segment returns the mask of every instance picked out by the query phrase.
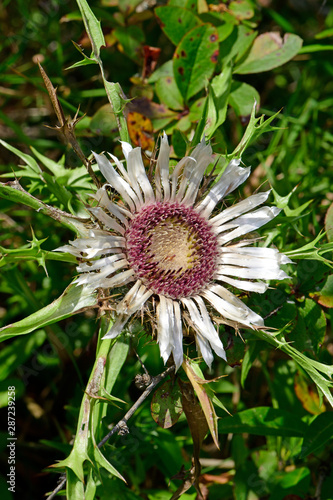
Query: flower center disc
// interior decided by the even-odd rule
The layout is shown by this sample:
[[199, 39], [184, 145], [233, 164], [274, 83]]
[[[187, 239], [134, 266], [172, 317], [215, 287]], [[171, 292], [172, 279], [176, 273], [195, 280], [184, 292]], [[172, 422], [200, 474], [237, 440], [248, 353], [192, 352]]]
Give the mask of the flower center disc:
[[199, 214], [191, 207], [187, 207], [179, 203], [159, 202], [144, 207], [130, 222], [126, 235], [128, 261], [135, 273], [137, 278], [141, 279], [147, 288], [151, 289], [154, 293], [161, 294], [174, 299], [187, 297], [199, 293], [206, 284], [211, 280], [216, 269], [216, 264], [218, 253], [217, 239], [206, 219]]

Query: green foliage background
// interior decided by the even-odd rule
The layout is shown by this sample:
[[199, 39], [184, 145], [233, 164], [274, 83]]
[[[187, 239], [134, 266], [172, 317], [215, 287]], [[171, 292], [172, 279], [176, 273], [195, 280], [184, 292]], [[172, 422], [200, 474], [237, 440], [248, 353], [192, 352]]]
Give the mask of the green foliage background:
[[[252, 165], [253, 174], [237, 195], [246, 197], [268, 179], [277, 205], [284, 209], [277, 219], [259, 233], [296, 262], [288, 270], [292, 280], [274, 285], [262, 296], [254, 294], [244, 300], [277, 331], [269, 346], [267, 336], [243, 331], [244, 342], [226, 329], [220, 332], [227, 349], [228, 364], [215, 360], [212, 373], [204, 372], [206, 378], [228, 375], [211, 384], [220, 402], [233, 416], [217, 406], [220, 452], [208, 434], [202, 449], [202, 492], [208, 499], [265, 499], [302, 498], [331, 499], [333, 490], [332, 451], [333, 418], [329, 401], [333, 343], [331, 326], [333, 287], [331, 275], [333, 146], [333, 65], [332, 61], [333, 11], [325, 2], [211, 2], [168, 1], [150, 5], [133, 0], [90, 1], [90, 7], [101, 22], [107, 46], [100, 51], [106, 80], [119, 83], [130, 102], [125, 110], [145, 116], [139, 119], [140, 130], [147, 125], [146, 135], [140, 137], [151, 149], [163, 129], [170, 135], [175, 160], [185, 154], [189, 141], [196, 141], [207, 122], [206, 133], [216, 153], [222, 154], [218, 169], [223, 169], [226, 155], [241, 155], [245, 165]], [[118, 124], [108, 102], [105, 84], [91, 55], [91, 48], [77, 4], [72, 1], [25, 2], [21, 0], [1, 4], [0, 119], [1, 152], [0, 179], [3, 184], [15, 179], [38, 200], [33, 205], [3, 185], [0, 195], [1, 252], [0, 327], [24, 320], [22, 329], [13, 330], [0, 348], [1, 462], [7, 470], [7, 386], [16, 386], [17, 496], [36, 499], [55, 488], [58, 476], [45, 467], [70, 455], [82, 398], [95, 360], [99, 326], [94, 308], [77, 315], [59, 313], [59, 322], [39, 322], [28, 335], [24, 319], [57, 299], [74, 278], [75, 264], [71, 257], [50, 252], [74, 237], [72, 226], [50, 219], [38, 201], [84, 217], [84, 203], [92, 183], [81, 161], [53, 128], [57, 122], [36, 63], [39, 59], [57, 91], [65, 113], [73, 116], [80, 105], [76, 136], [85, 155], [106, 150], [120, 156]], [[171, 429], [162, 429], [153, 421], [148, 399], [129, 422], [130, 435], [113, 437], [103, 449], [104, 455], [127, 481], [127, 485], [117, 478], [113, 469], [104, 466], [89, 470], [87, 498], [168, 500], [180, 484], [179, 471], [191, 467], [192, 438], [184, 415]], [[119, 364], [112, 380], [112, 396], [127, 402], [109, 406], [95, 427], [97, 443], [141, 395], [133, 380], [142, 369], [134, 351], [138, 352], [151, 375], [164, 371], [158, 349], [138, 324], [136, 337], [124, 336], [117, 344]], [[289, 33], [284, 46], [264, 56], [263, 48], [253, 50], [257, 35], [269, 32]], [[270, 118], [282, 109], [270, 126], [251, 132], [251, 143], [241, 143], [256, 99], [258, 112]], [[144, 64], [144, 45], [161, 48], [156, 69], [151, 71]], [[0, 479], [1, 499], [13, 499], [4, 474]], [[80, 490], [67, 492], [68, 498], [83, 498]], [[198, 498], [193, 487], [182, 498]], [[85, 55], [76, 51], [72, 41], [81, 46]], [[119, 113], [126, 103], [119, 99]], [[69, 476], [70, 485], [78, 482]]]

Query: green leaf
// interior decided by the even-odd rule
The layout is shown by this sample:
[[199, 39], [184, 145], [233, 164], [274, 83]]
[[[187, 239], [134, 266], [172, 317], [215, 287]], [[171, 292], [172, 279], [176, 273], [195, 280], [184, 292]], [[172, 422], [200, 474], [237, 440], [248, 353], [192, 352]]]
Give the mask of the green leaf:
[[84, 499], [87, 500], [95, 500], [96, 497], [97, 483], [94, 472], [93, 468], [90, 467], [88, 472], [86, 484], [85, 495]]
[[155, 13], [160, 23], [162, 29], [166, 35], [174, 45], [178, 44], [186, 33], [199, 24], [201, 24], [201, 20], [189, 10], [186, 9], [179, 6], [173, 6], [169, 5], [155, 8]]
[[89, 37], [92, 47], [93, 54], [95, 59], [98, 60], [100, 55], [100, 48], [105, 45], [105, 41], [103, 33], [101, 27], [100, 22], [96, 18], [89, 6], [86, 0], [77, 0], [77, 3], [81, 12], [82, 17], [85, 27], [87, 33]]
[[311, 423], [305, 435], [300, 456], [301, 459], [307, 456], [312, 453], [314, 453], [321, 449], [327, 442], [331, 442], [333, 438], [333, 412], [325, 412], [317, 416]]
[[333, 308], [333, 275], [329, 275], [326, 280], [321, 290], [319, 290], [315, 292], [309, 294], [311, 298], [312, 298], [317, 301], [321, 305], [329, 308]]
[[255, 88], [245, 83], [232, 81], [231, 88], [229, 98], [229, 103], [233, 108], [235, 112], [238, 116], [245, 116], [250, 115], [255, 102], [257, 108], [259, 108], [260, 102], [260, 98], [259, 94]]
[[314, 38], [317, 39], [321, 39], [329, 37], [333, 37], [333, 27], [326, 29], [316, 34]]
[[250, 19], [254, 16], [254, 12], [253, 3], [249, 0], [235, 0], [237, 1], [232, 1], [228, 6], [229, 11], [235, 18], [239, 20]]
[[184, 101], [176, 83], [174, 76], [163, 76], [158, 79], [155, 86], [155, 90], [160, 102], [169, 108], [175, 110], [179, 110], [183, 109], [184, 105]]
[[214, 77], [209, 87], [208, 100], [208, 116], [205, 131], [207, 138], [211, 138], [218, 127], [224, 123], [226, 117], [227, 107], [231, 87], [232, 75], [232, 69], [230, 64], [226, 64], [220, 74]]
[[115, 476], [122, 480], [126, 483], [126, 481], [123, 476], [119, 473], [111, 463], [106, 459], [97, 446], [94, 446], [93, 450], [93, 454], [95, 462], [101, 467], [102, 467], [110, 473]]
[[37, 174], [39, 178], [42, 178], [42, 171], [34, 158], [22, 152], [4, 141], [0, 139], [0, 144], [1, 144], [7, 149], [17, 155], [20, 159], [24, 161], [26, 165], [30, 168], [30, 172]]
[[206, 126], [208, 110], [208, 100], [207, 97], [204, 101], [204, 105], [202, 111], [202, 115], [201, 113], [200, 119], [195, 130], [194, 135], [191, 142], [191, 146], [192, 148], [196, 146], [201, 140], [203, 136], [205, 127]]
[[83, 483], [71, 469], [67, 469], [67, 475], [66, 494], [66, 498], [70, 499], [71, 500], [81, 500], [85, 498], [84, 491], [84, 485]]
[[195, 101], [190, 107], [188, 114], [186, 114], [178, 120], [178, 122], [173, 126], [183, 132], [185, 132], [191, 128], [193, 123], [199, 122], [195, 129], [198, 129], [198, 135], [201, 131], [201, 138], [204, 132], [204, 128], [206, 121], [206, 108], [207, 98], [202, 97]]
[[266, 407], [257, 407], [240, 412], [230, 417], [221, 418], [219, 421], [219, 432], [224, 434], [233, 433], [246, 433], [264, 436], [296, 436], [303, 437], [307, 430], [307, 425], [293, 414], [283, 410]]
[[177, 384], [175, 384], [175, 380], [167, 380], [155, 391], [151, 403], [151, 415], [155, 422], [161, 427], [166, 429], [172, 427], [178, 420], [183, 411], [182, 402], [182, 394]]
[[190, 10], [194, 12], [197, 12], [197, 6], [198, 0], [169, 0], [168, 5], [170, 6], [177, 7], [181, 7]]
[[188, 143], [186, 136], [180, 131], [177, 129], [175, 129], [172, 138], [172, 145], [175, 153], [178, 158], [183, 158], [186, 154]]
[[179, 89], [183, 97], [186, 102], [193, 96], [205, 87], [215, 68], [218, 57], [218, 52], [219, 48], [218, 41], [218, 36], [215, 28], [206, 24], [194, 28], [186, 34], [177, 47], [173, 59], [174, 75]]
[[277, 129], [275, 127], [271, 127], [270, 125], [272, 121], [276, 118], [280, 111], [274, 114], [266, 120], [264, 120], [264, 115], [259, 116], [261, 117], [256, 118], [256, 107], [257, 106], [253, 105], [251, 116], [248, 124], [244, 134], [240, 142], [233, 152], [231, 156], [232, 158], [237, 157], [241, 157], [243, 153], [250, 144], [258, 139], [263, 133], [272, 131]]
[[306, 298], [303, 302], [298, 305], [297, 312], [298, 316], [296, 325], [292, 332], [288, 334], [288, 338], [298, 350], [302, 352], [307, 351], [313, 352], [317, 354], [323, 342], [326, 331], [326, 318], [324, 313], [320, 306], [313, 300]]
[[117, 126], [117, 122], [111, 107], [110, 104], [106, 104], [101, 106], [92, 117], [90, 123], [89, 127], [91, 131], [99, 135], [103, 135], [110, 136], [111, 134], [116, 136], [118, 132]]
[[[103, 382], [103, 386], [110, 394], [119, 374], [121, 369], [125, 362], [128, 354], [129, 348], [129, 344], [123, 340], [122, 336], [120, 340], [119, 338], [112, 348], [107, 358], [105, 374], [105, 381]], [[105, 330], [104, 334], [106, 334], [108, 329], [111, 328], [109, 324], [109, 328]]]
[[310, 482], [311, 478], [309, 469], [305, 467], [296, 468], [290, 472], [283, 472], [275, 479], [275, 483], [270, 496], [270, 500], [279, 500], [292, 497], [295, 495], [298, 498], [305, 498], [305, 496], [309, 490]]
[[333, 51], [333, 45], [319, 44], [310, 44], [312, 45], [307, 45], [301, 48], [298, 53], [301, 54], [313, 53], [325, 51]]
[[142, 45], [144, 41], [144, 34], [142, 30], [137, 26], [128, 26], [124, 27], [118, 27], [112, 32], [114, 36], [117, 40], [121, 46], [121, 51], [127, 56], [136, 62], [140, 61], [142, 58]]
[[235, 69], [235, 73], [240, 74], [258, 73], [270, 70], [284, 64], [298, 54], [302, 46], [302, 40], [299, 36], [289, 33], [284, 35], [283, 41], [279, 33], [275, 32], [269, 32], [258, 36], [255, 40], [250, 51], [246, 57]]
[[326, 365], [310, 358], [306, 356], [284, 340], [280, 340], [275, 336], [264, 331], [260, 330], [253, 332], [256, 337], [266, 341], [274, 346], [279, 348], [288, 355], [310, 376], [317, 386], [317, 389], [321, 391], [324, 394], [333, 408], [333, 397], [331, 392], [331, 388], [333, 385], [331, 378], [333, 374], [333, 366]]
[[27, 334], [35, 330], [59, 321], [81, 311], [86, 308], [94, 306], [97, 304], [97, 293], [90, 288], [83, 286], [77, 286], [71, 283], [61, 296], [49, 305], [32, 314], [24, 319], [0, 329], [0, 342], [14, 336]]
[[41, 249], [31, 243], [30, 245], [25, 245], [20, 248], [14, 248], [8, 249], [4, 247], [0, 246], [0, 268], [12, 263], [18, 264], [23, 260], [36, 260], [39, 264], [45, 268], [45, 264], [46, 260], [52, 260], [66, 262], [76, 263], [77, 259], [73, 256], [67, 253], [57, 252], [52, 252]]
[[154, 83], [162, 77], [173, 76], [173, 61], [169, 60], [162, 65], [152, 73], [148, 80], [148, 83]]
[[235, 62], [239, 61], [249, 49], [257, 35], [257, 33], [248, 27], [242, 24], [234, 27], [229, 36], [222, 41], [220, 48], [220, 52], [219, 61], [223, 68], [226, 63]]
[[8, 183], [0, 183], [0, 197], [11, 200], [16, 203], [20, 203], [28, 206], [51, 217], [78, 234], [85, 234], [86, 232], [85, 222], [90, 219], [82, 219], [50, 206], [44, 203], [23, 189], [16, 180]]
[[1, 368], [0, 377], [1, 381], [5, 380], [11, 373], [24, 364], [27, 359], [45, 342], [46, 336], [45, 331], [40, 330], [30, 335], [30, 336], [16, 339], [0, 351], [0, 364]]
[[246, 352], [242, 363], [241, 370], [241, 384], [244, 389], [244, 387], [245, 381], [252, 365], [255, 360], [263, 347], [262, 343], [258, 341], [254, 341], [256, 342], [251, 342]]
[[318, 249], [316, 246], [319, 241], [324, 237], [325, 233], [319, 233], [315, 239], [309, 243], [297, 249], [285, 252], [286, 255], [292, 259], [298, 259], [315, 260], [320, 261], [329, 266], [333, 268], [332, 261], [327, 259], [323, 256], [325, 253], [332, 252], [333, 248], [333, 243], [321, 244]]

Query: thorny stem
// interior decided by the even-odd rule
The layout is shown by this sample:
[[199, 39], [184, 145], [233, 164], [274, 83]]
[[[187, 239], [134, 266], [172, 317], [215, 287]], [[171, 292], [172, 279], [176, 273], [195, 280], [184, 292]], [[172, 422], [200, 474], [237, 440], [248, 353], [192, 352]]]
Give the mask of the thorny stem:
[[[98, 444], [98, 448], [101, 448], [110, 438], [114, 434], [118, 432], [123, 428], [126, 427], [128, 420], [132, 417], [139, 407], [150, 394], [156, 386], [170, 374], [175, 370], [175, 365], [172, 365], [163, 372], [157, 376], [153, 377], [150, 383], [145, 390], [138, 399], [124, 416], [111, 430]], [[63, 489], [66, 483], [66, 476], [46, 499], [47, 500], [52, 500], [56, 496], [59, 491]]]

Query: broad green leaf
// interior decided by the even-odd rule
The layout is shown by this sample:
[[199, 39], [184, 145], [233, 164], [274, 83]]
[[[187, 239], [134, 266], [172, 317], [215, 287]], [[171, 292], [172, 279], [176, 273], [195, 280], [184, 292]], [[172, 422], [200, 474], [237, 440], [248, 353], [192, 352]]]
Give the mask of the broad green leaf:
[[155, 13], [159, 21], [161, 28], [174, 45], [178, 44], [186, 33], [199, 24], [201, 24], [201, 20], [188, 9], [177, 6], [173, 6], [169, 5], [155, 8]]
[[254, 16], [254, 12], [253, 3], [249, 0], [237, 0], [235, 1], [231, 1], [228, 6], [229, 11], [237, 20], [241, 20], [250, 19]]
[[185, 132], [191, 128], [195, 123], [200, 122], [195, 126], [198, 137], [201, 131], [201, 137], [202, 137], [206, 121], [204, 118], [206, 115], [206, 108], [207, 98], [203, 97], [195, 101], [190, 107], [188, 114], [186, 114], [175, 124], [174, 128], [176, 128], [183, 132]]
[[168, 6], [179, 7], [181, 7], [190, 10], [194, 12], [197, 12], [197, 5], [199, 0], [169, 0], [168, 2]]
[[218, 59], [219, 46], [217, 33], [214, 27], [207, 25], [202, 25], [194, 28], [186, 34], [177, 47], [173, 59], [174, 75], [179, 89], [183, 97], [186, 102], [193, 96], [205, 87], [215, 68], [216, 63]]
[[311, 423], [305, 435], [300, 456], [301, 459], [307, 456], [312, 453], [314, 453], [323, 447], [327, 442], [331, 442], [333, 438], [333, 412], [325, 412], [317, 416]]
[[183, 158], [186, 154], [188, 143], [186, 136], [180, 131], [177, 129], [175, 129], [172, 138], [172, 145], [175, 153], [178, 158]]
[[136, 62], [140, 61], [142, 58], [142, 45], [144, 41], [144, 34], [142, 30], [137, 26], [128, 26], [124, 27], [118, 27], [113, 31], [113, 35], [117, 40], [120, 45], [120, 51], [128, 57]]
[[183, 109], [184, 105], [184, 101], [176, 83], [174, 76], [163, 76], [157, 80], [155, 87], [156, 93], [161, 103], [162, 103], [169, 108], [175, 110], [179, 110]]
[[278, 32], [269, 32], [258, 36], [255, 40], [250, 51], [246, 57], [235, 69], [235, 73], [242, 74], [257, 73], [270, 70], [284, 64], [298, 54], [302, 46], [302, 40], [299, 36], [289, 33], [290, 34], [285, 34], [283, 40]]
[[304, 422], [293, 414], [286, 411], [267, 407], [258, 407], [242, 411], [232, 416], [219, 419], [219, 432], [224, 434], [233, 433], [246, 433], [265, 436], [297, 436], [302, 437], [306, 434], [307, 427]]
[[175, 380], [167, 380], [155, 391], [151, 403], [151, 415], [155, 422], [161, 427], [166, 429], [172, 427], [178, 420], [183, 411], [182, 402], [182, 395], [178, 386], [175, 382]]
[[224, 123], [226, 117], [227, 107], [231, 87], [232, 73], [232, 69], [230, 64], [226, 64], [220, 74], [214, 77], [209, 86], [208, 101], [208, 113], [205, 131], [207, 138], [211, 138], [218, 127]]
[[311, 477], [310, 476], [310, 470], [305, 467], [301, 467], [289, 472], [283, 472], [275, 479], [275, 483], [270, 496], [270, 500], [278, 500], [292, 498], [295, 496], [299, 499], [304, 498], [309, 490]]
[[258, 109], [260, 105], [260, 98], [259, 94], [255, 88], [248, 84], [243, 82], [238, 82], [232, 81], [231, 88], [229, 98], [229, 103], [233, 108], [235, 112], [238, 116], [246, 116], [250, 115], [255, 102]]
[[250, 28], [242, 24], [235, 26], [227, 38], [224, 39], [220, 46], [219, 62], [220, 62], [223, 68], [226, 63], [233, 62], [238, 62], [244, 55], [248, 51], [250, 47], [257, 35], [257, 33]]
[[89, 127], [91, 131], [99, 135], [105, 135], [107, 136], [114, 135], [116, 136], [118, 132], [117, 123], [115, 116], [109, 103], [101, 106], [92, 117], [90, 123]]
[[156, 69], [148, 79], [148, 83], [153, 83], [157, 82], [160, 78], [169, 76], [173, 76], [173, 62], [174, 61], [170, 60], [165, 63], [161, 65], [158, 69]]
[[59, 321], [92, 306], [97, 305], [97, 296], [96, 292], [84, 286], [77, 286], [71, 283], [61, 296], [49, 305], [32, 314], [24, 319], [0, 329], [0, 342], [14, 336], [27, 334], [35, 330]]

